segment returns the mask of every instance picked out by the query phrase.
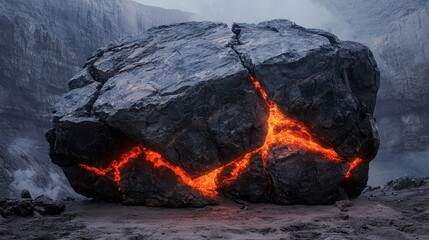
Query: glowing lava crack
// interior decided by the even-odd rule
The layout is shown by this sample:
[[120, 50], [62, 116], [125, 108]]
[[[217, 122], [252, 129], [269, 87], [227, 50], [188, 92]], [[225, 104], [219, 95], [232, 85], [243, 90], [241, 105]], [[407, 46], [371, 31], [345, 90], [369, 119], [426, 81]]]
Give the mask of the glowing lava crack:
[[[174, 174], [178, 176], [182, 182], [193, 188], [199, 190], [204, 196], [214, 197], [218, 195], [217, 191], [218, 187], [230, 183], [239, 177], [244, 170], [249, 166], [252, 156], [258, 153], [262, 154], [264, 169], [267, 166], [269, 150], [275, 146], [286, 145], [289, 147], [296, 146], [303, 150], [309, 151], [321, 155], [328, 160], [343, 163], [349, 166], [344, 179], [350, 179], [352, 171], [364, 160], [357, 158], [352, 162], [347, 162], [338, 155], [334, 149], [330, 148], [325, 148], [319, 144], [317, 140], [308, 130], [303, 124], [286, 116], [281, 112], [276, 104], [268, 98], [268, 94], [254, 77], [250, 76], [253, 86], [261, 96], [263, 100], [269, 108], [269, 116], [267, 121], [268, 131], [263, 145], [260, 147], [231, 162], [197, 178], [192, 178], [181, 168], [171, 164], [160, 154], [144, 147], [140, 145], [123, 154], [119, 160], [115, 160], [106, 168], [101, 169], [81, 164], [81, 167], [98, 175], [103, 175], [112, 174], [114, 180], [119, 186], [121, 179], [121, 168], [134, 159], [138, 158], [143, 154], [145, 160], [151, 162], [155, 168], [164, 167], [171, 170]], [[219, 182], [218, 176], [226, 167], [230, 167], [229, 177]]]

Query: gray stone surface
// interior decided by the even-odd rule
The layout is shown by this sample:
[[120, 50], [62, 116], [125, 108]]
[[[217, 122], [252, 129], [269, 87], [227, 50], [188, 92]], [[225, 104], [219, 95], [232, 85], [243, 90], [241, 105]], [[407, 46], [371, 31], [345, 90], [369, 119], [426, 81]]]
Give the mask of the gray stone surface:
[[[96, 83], [82, 84], [63, 96], [56, 106], [57, 110], [53, 129], [46, 135], [51, 147], [51, 159], [62, 168], [76, 190], [84, 195], [135, 204], [174, 206], [199, 206], [212, 203], [213, 199], [205, 198], [184, 184], [169, 170], [162, 167], [154, 169], [142, 156], [120, 168], [119, 193], [111, 175], [98, 175], [80, 168], [79, 163], [103, 170], [123, 152], [139, 144], [161, 154], [169, 164], [180, 168], [192, 178], [196, 178], [228, 163], [262, 146], [267, 132], [268, 107], [250, 81], [250, 73], [255, 76], [284, 114], [303, 123], [324, 147], [335, 149], [344, 162], [332, 162], [319, 154], [297, 149], [285, 143], [270, 149], [267, 168], [262, 167], [260, 155], [253, 156], [249, 167], [236, 182], [219, 188], [222, 194], [254, 202], [297, 203], [313, 204], [334, 203], [339, 197], [340, 188], [344, 188], [351, 198], [357, 196], [366, 185], [368, 169], [367, 164], [376, 154], [379, 142], [376, 125], [372, 117], [379, 80], [378, 68], [369, 49], [358, 43], [340, 41], [333, 35], [319, 30], [305, 29], [285, 20], [276, 20], [255, 25], [235, 24], [232, 31], [223, 23], [193, 22], [152, 28], [143, 35], [99, 51], [89, 58], [82, 75], [89, 73]], [[345, 181], [344, 176], [350, 162], [357, 157], [364, 159], [363, 165], [354, 171], [351, 180]], [[94, 84], [102, 84], [95, 93], [91, 89]], [[219, 177], [228, 175], [226, 167]], [[256, 180], [261, 182], [259, 186], [250, 185]], [[86, 96], [96, 96], [96, 101]]]

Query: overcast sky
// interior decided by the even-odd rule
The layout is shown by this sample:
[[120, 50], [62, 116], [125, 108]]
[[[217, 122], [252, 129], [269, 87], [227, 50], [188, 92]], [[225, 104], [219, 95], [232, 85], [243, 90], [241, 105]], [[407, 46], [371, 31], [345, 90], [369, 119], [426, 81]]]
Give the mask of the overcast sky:
[[313, 3], [309, 0], [134, 0], [147, 5], [157, 6], [170, 9], [177, 9], [197, 13], [193, 20], [201, 20], [220, 21], [231, 25], [232, 22], [243, 22], [254, 23], [266, 20], [281, 18], [288, 19], [295, 22], [300, 25], [307, 27], [324, 28], [337, 19], [326, 9]]

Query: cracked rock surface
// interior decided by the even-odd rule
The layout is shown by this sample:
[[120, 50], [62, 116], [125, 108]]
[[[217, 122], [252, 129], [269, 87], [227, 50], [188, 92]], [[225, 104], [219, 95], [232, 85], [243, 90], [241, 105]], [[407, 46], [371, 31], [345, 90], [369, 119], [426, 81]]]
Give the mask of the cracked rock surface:
[[305, 151], [299, 151], [286, 153], [273, 149], [270, 153], [268, 165], [265, 170], [258, 155], [253, 156], [250, 166], [235, 182], [218, 190], [221, 194], [254, 202], [323, 204], [336, 202], [345, 190], [350, 198], [357, 196], [366, 185], [369, 161], [375, 156], [379, 143], [376, 124], [372, 116], [379, 83], [379, 72], [371, 52], [361, 44], [341, 41], [334, 35], [319, 30], [305, 29], [286, 20], [275, 20], [254, 25], [235, 23], [231, 31], [226, 24], [207, 22], [192, 22], [152, 28], [143, 35], [114, 46], [97, 51], [87, 62], [84, 69], [69, 81], [70, 91], [55, 105], [53, 127], [47, 134], [52, 161], [62, 168], [76, 191], [87, 196], [133, 204], [172, 206], [201, 206], [215, 202], [187, 186], [183, 185], [169, 169], [149, 167], [142, 156], [121, 169], [120, 190], [110, 175], [99, 176], [80, 168], [79, 163], [101, 168], [106, 167], [123, 152], [138, 144], [160, 153], [171, 165], [181, 167], [192, 179], [228, 163], [263, 145], [267, 130], [268, 108], [250, 81], [250, 75], [254, 75], [284, 114], [303, 123], [320, 141], [323, 146], [333, 148], [347, 163], [358, 157], [365, 160], [348, 181], [344, 180], [345, 166]]

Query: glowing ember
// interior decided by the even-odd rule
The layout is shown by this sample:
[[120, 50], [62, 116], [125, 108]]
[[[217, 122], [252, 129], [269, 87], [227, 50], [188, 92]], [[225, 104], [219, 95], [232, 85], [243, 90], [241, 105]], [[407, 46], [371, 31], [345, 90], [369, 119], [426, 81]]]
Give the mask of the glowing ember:
[[[217, 190], [218, 186], [228, 184], [237, 179], [249, 165], [252, 156], [258, 153], [262, 154], [264, 168], [267, 167], [269, 150], [276, 146], [283, 145], [292, 146], [296, 146], [304, 150], [320, 154], [325, 158], [331, 161], [340, 162], [348, 164], [349, 168], [345, 175], [345, 179], [349, 179], [352, 171], [364, 161], [358, 157], [351, 163], [344, 160], [338, 155], [334, 149], [321, 146], [313, 135], [308, 130], [305, 125], [293, 119], [286, 116], [281, 112], [276, 104], [268, 98], [268, 94], [258, 81], [253, 76], [249, 76], [253, 85], [269, 108], [269, 116], [267, 122], [268, 129], [264, 143], [260, 148], [256, 149], [233, 161], [197, 178], [193, 179], [180, 167], [172, 165], [162, 157], [162, 155], [146, 148], [140, 145], [133, 148], [121, 156], [119, 161], [115, 160], [106, 168], [100, 169], [82, 164], [79, 165], [84, 169], [92, 172], [97, 175], [105, 175], [112, 173], [113, 179], [119, 186], [121, 179], [121, 168], [131, 160], [136, 158], [144, 154], [145, 160], [151, 162], [155, 168], [164, 167], [171, 170], [183, 183], [191, 187], [200, 191], [203, 195], [213, 197], [217, 196]], [[232, 167], [228, 177], [220, 182], [218, 182], [218, 175], [227, 167]]]

